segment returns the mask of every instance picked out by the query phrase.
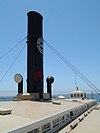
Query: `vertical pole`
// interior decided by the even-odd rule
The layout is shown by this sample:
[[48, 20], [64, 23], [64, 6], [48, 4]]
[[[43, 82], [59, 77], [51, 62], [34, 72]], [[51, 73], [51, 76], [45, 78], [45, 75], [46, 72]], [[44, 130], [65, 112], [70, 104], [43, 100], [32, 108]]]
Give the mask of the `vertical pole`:
[[51, 87], [51, 83], [49, 82], [47, 82], [47, 93], [51, 94], [50, 95], [50, 99], [52, 99], [52, 94]]
[[39, 93], [39, 99], [43, 99], [43, 46], [42, 37], [43, 39], [42, 34], [42, 19], [43, 19], [42, 15], [34, 11], [31, 11], [27, 13], [28, 19], [28, 32], [27, 49], [27, 92], [30, 93]]

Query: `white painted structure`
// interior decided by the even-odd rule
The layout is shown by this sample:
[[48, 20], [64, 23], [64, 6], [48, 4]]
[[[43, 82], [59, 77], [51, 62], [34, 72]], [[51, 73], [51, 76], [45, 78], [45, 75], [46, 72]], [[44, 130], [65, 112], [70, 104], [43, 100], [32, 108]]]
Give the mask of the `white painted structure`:
[[86, 99], [86, 93], [82, 91], [77, 88], [77, 90], [72, 91], [70, 94], [70, 98], [73, 99]]

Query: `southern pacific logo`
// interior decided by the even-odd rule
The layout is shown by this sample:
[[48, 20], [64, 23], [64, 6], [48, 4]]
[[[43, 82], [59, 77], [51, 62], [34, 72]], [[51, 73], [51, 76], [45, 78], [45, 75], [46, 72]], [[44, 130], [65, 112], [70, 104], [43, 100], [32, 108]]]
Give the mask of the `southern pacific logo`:
[[42, 38], [38, 38], [37, 43], [37, 47], [40, 53], [43, 54], [43, 39]]

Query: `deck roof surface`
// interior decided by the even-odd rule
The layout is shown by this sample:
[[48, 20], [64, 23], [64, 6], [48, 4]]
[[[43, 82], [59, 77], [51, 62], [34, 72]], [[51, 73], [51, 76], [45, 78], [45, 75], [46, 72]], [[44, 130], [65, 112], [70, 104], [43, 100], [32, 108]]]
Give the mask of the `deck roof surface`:
[[[87, 115], [89, 116], [87, 116], [83, 119], [84, 120], [79, 123], [78, 124], [74, 129], [70, 131], [70, 127], [71, 123], [64, 128], [60, 131], [58, 132], [61, 133], [69, 132], [72, 133], [100, 133], [100, 109], [99, 110], [95, 110], [91, 111], [92, 112]], [[73, 122], [72, 123], [79, 121], [77, 120], [79, 119], [77, 119]], [[100, 102], [98, 106], [100, 108]]]
[[52, 104], [52, 102], [45, 102], [29, 101], [14, 101], [4, 102], [0, 102], [0, 108], [11, 109], [12, 109], [12, 113], [9, 115], [0, 115], [0, 127], [3, 127], [1, 128], [0, 129], [0, 133], [7, 132], [13, 129], [18, 128], [22, 126], [24, 126], [39, 120], [44, 119], [48, 117], [59, 113], [62, 112], [66, 111], [79, 106], [83, 104], [84, 103], [78, 102], [73, 102], [65, 100], [59, 100], [60, 103], [61, 101], [61, 105]]
[[[69, 133], [100, 133], [100, 109], [98, 110], [93, 110], [80, 124], [72, 131]], [[100, 108], [100, 105], [99, 106]]]

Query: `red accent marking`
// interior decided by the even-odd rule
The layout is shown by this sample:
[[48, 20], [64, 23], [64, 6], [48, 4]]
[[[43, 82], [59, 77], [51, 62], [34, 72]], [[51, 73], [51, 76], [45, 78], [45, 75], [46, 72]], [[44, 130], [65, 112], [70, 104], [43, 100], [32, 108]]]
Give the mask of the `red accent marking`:
[[35, 75], [34, 73], [35, 80], [42, 80], [42, 72], [35, 72]]

